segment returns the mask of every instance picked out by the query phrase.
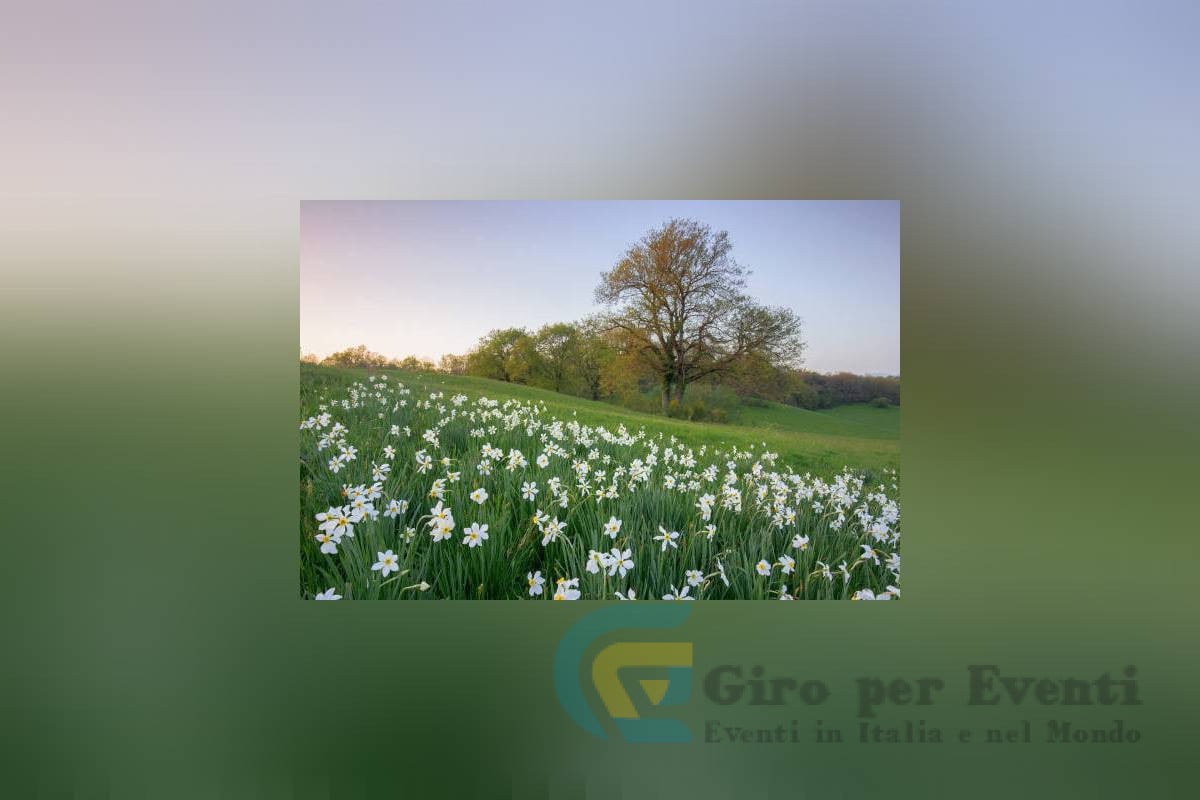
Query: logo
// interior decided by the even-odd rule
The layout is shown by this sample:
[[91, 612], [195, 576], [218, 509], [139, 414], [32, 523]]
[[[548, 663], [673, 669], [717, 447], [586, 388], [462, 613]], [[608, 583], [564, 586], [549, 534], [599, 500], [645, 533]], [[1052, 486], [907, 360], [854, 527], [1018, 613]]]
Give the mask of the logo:
[[590, 645], [602, 636], [617, 630], [634, 629], [663, 629], [678, 627], [690, 613], [690, 604], [629, 604], [607, 606], [582, 618], [565, 633], [555, 655], [553, 674], [556, 693], [565, 711], [582, 728], [600, 739], [608, 739], [582, 688], [589, 683], [594, 687], [603, 707], [623, 738], [630, 742], [688, 742], [692, 740], [688, 728], [679, 720], [656, 716], [644, 718], [638, 710], [684, 704], [690, 696], [693, 659], [692, 643], [679, 641], [615, 641], [602, 648], [587, 665], [582, 662]]

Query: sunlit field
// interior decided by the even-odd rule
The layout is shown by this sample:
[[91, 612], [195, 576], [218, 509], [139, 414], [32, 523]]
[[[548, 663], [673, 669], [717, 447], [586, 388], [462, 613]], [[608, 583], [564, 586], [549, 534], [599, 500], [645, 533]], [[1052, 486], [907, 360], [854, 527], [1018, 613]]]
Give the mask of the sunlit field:
[[847, 409], [833, 415], [781, 406], [759, 409], [740, 425], [701, 424], [653, 417], [600, 403], [482, 379], [387, 370], [368, 373], [304, 365], [301, 370], [300, 425], [301, 594], [310, 599], [511, 599], [515, 600], [894, 599], [900, 596], [899, 421], [899, 409]]

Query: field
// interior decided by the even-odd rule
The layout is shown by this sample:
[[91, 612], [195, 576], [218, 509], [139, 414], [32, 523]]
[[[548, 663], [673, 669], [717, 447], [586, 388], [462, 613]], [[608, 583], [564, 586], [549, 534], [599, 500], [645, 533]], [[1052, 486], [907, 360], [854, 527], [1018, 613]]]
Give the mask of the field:
[[899, 409], [851, 405], [817, 413], [779, 405], [741, 408], [737, 424], [717, 425], [667, 419], [565, 395], [480, 378], [385, 370], [376, 373], [301, 365], [301, 590], [303, 597], [371, 599], [667, 599], [889, 599], [899, 596]]

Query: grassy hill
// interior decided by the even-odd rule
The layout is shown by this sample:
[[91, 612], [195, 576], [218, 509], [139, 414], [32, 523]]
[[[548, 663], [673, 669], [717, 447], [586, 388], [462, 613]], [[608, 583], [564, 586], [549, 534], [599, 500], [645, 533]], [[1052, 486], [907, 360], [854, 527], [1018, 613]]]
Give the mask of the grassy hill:
[[854, 404], [818, 411], [813, 411], [769, 402], [765, 407], [746, 405], [739, 411], [737, 422], [745, 426], [772, 430], [799, 431], [857, 438], [892, 440], [898, 441], [900, 437], [900, 407], [877, 408], [868, 404]]
[[[719, 424], [670, 419], [609, 404], [535, 388], [482, 378], [389, 369], [385, 371], [412, 388], [464, 393], [473, 397], [481, 394], [502, 401], [509, 398], [544, 402], [550, 413], [564, 419], [613, 428], [622, 423], [634, 430], [640, 427], [677, 436], [693, 446], [765, 446], [780, 454], [781, 463], [800, 471], [829, 476], [848, 466], [870, 470], [877, 475], [884, 468], [899, 469], [900, 408], [879, 409], [865, 405], [846, 406], [823, 411], [811, 411], [773, 403], [764, 407], [742, 406], [735, 424]], [[300, 381], [304, 409], [312, 407], [312, 392], [320, 392], [364, 378], [366, 370], [332, 368], [302, 364]]]

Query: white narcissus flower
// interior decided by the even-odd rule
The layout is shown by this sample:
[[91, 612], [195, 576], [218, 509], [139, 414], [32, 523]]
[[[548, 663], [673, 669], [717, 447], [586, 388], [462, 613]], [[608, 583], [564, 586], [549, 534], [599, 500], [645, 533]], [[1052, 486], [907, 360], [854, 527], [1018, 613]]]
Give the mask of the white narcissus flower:
[[463, 543], [472, 548], [480, 547], [488, 538], [488, 524], [481, 525], [475, 521], [470, 527], [465, 529]]
[[470, 499], [478, 504], [482, 505], [487, 500], [489, 496], [487, 492], [484, 488], [478, 488], [470, 493]]
[[665, 552], [669, 546], [678, 549], [677, 539], [681, 535], [676, 531], [667, 532], [663, 526], [658, 526], [661, 534], [653, 537], [656, 541], [660, 541], [662, 551]]
[[625, 577], [628, 571], [634, 568], [635, 565], [631, 557], [632, 553], [631, 549], [626, 549], [623, 551], [617, 548], [613, 548], [610, 553], [608, 561], [609, 577], [613, 576], [618, 573], [621, 577]]
[[796, 562], [793, 558], [787, 555], [781, 555], [777, 564], [781, 567], [783, 574], [792, 574], [794, 571]]
[[556, 583], [556, 591], [553, 597], [555, 601], [565, 600], [567, 601], [578, 600], [582, 593], [577, 589], [579, 578], [573, 578], [569, 579], [563, 578], [559, 578]]
[[610, 538], [615, 539], [621, 528], [623, 522], [614, 516], [610, 516], [609, 521], [604, 526], [602, 532], [608, 535]]
[[313, 599], [320, 601], [330, 601], [341, 600], [343, 597], [335, 592], [335, 588], [331, 587], [325, 591], [316, 594]]
[[621, 600], [630, 600], [628, 601], [636, 600], [636, 593], [633, 587], [629, 587], [626, 594], [622, 594], [622, 592], [618, 591], [614, 593], [617, 598]]
[[755, 568], [758, 574], [764, 576], [770, 576], [772, 569], [771, 563], [765, 560], [761, 560], [756, 564]]
[[542, 530], [544, 534], [541, 544], [545, 546], [549, 543], [555, 541], [565, 528], [565, 523], [560, 523], [556, 517], [551, 520], [544, 523]]
[[381, 577], [386, 577], [390, 572], [399, 571], [398, 560], [395, 554], [390, 549], [384, 552], [377, 552], [378, 561], [371, 566], [372, 571], [381, 571]]
[[335, 537], [326, 531], [319, 531], [315, 537], [316, 541], [320, 543], [320, 552], [326, 554], [337, 554], [337, 547], [340, 543], [340, 538]]
[[695, 569], [685, 570], [685, 577], [689, 586], [696, 587], [700, 585], [704, 580], [704, 576], [701, 570]]
[[445, 528], [451, 531], [455, 526], [452, 510], [439, 501], [435, 506], [430, 509], [430, 518], [427, 524], [431, 528]]
[[672, 584], [670, 593], [662, 597], [663, 600], [694, 600], [694, 598], [688, 596], [690, 589], [686, 584], [681, 591]]
[[536, 460], [537, 466], [544, 469], [549, 464], [549, 459], [547, 455], [543, 452]]
[[439, 521], [437, 525], [431, 533], [432, 541], [439, 542], [450, 538], [455, 524], [452, 518]]
[[539, 490], [535, 482], [526, 482], [522, 484], [521, 496], [525, 500], [531, 501], [535, 499], [539, 491]]
[[585, 568], [586, 571], [592, 574], [598, 574], [601, 570], [607, 566], [607, 555], [592, 549], [589, 552]]
[[321, 522], [319, 529], [327, 532], [332, 536], [339, 539], [344, 536], [354, 537], [354, 523], [360, 522], [362, 515], [360, 511], [353, 510], [348, 507], [330, 507], [327, 511], [316, 514], [315, 518]]
[[530, 596], [534, 596], [541, 595], [544, 591], [543, 587], [545, 580], [540, 571], [527, 573], [528, 592]]
[[792, 547], [798, 549], [803, 550], [807, 549], [810, 541], [809, 537], [796, 534], [792, 540]]

